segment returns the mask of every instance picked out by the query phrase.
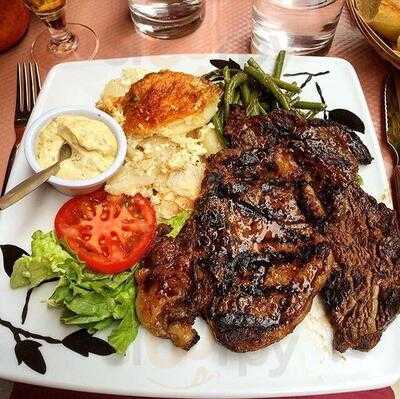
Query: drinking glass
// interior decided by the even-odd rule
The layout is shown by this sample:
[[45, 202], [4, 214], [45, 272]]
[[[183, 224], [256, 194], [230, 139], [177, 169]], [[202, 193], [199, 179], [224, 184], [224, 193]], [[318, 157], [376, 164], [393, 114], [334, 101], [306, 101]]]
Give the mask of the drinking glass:
[[205, 10], [205, 0], [128, 0], [129, 7], [131, 12], [131, 16], [134, 23], [138, 30], [143, 33], [161, 39], [168, 39], [181, 37], [193, 32], [200, 26], [204, 18]]
[[254, 0], [253, 7], [252, 21], [253, 27], [252, 31], [251, 46], [252, 51], [256, 53], [275, 53], [282, 49], [295, 54], [324, 54], [329, 51], [343, 7], [344, 0]]
[[44, 22], [48, 29], [41, 32], [36, 38], [32, 44], [31, 50], [32, 56], [36, 62], [44, 68], [49, 69], [56, 64], [67, 61], [85, 60], [92, 59], [97, 52], [99, 44], [98, 38], [96, 34], [90, 27], [77, 23], [66, 23], [65, 10], [66, 0], [23, 0], [26, 6], [31, 10]]

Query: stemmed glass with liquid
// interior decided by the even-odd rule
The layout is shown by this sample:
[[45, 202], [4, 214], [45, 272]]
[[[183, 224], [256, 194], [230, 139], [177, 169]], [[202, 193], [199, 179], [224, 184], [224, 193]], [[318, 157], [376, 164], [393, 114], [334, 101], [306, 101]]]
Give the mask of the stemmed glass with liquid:
[[56, 64], [67, 61], [85, 60], [92, 59], [97, 52], [99, 44], [98, 38], [96, 34], [90, 27], [77, 23], [66, 23], [65, 11], [66, 0], [23, 0], [26, 6], [31, 10], [44, 22], [48, 29], [41, 32], [36, 38], [32, 44], [31, 52], [34, 59], [37, 63], [46, 69], [49, 69]]

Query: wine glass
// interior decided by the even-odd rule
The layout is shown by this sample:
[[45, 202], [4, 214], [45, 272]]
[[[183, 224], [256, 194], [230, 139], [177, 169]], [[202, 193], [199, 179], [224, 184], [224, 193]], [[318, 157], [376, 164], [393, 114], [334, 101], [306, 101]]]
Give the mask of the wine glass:
[[77, 23], [66, 23], [65, 11], [66, 0], [23, 0], [26, 6], [31, 10], [44, 22], [48, 29], [41, 32], [36, 38], [32, 44], [31, 51], [32, 56], [36, 62], [47, 70], [53, 66], [62, 62], [70, 61], [87, 60], [94, 58], [99, 46], [99, 41], [97, 35], [90, 27]]

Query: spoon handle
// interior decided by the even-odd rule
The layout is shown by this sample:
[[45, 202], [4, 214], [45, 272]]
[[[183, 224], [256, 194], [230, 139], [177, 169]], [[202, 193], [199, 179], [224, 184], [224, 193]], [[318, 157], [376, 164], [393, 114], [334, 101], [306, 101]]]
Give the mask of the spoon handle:
[[7, 208], [11, 205], [17, 202], [36, 189], [45, 182], [53, 175], [57, 173], [60, 167], [60, 162], [58, 162], [53, 165], [33, 175], [17, 185], [0, 198], [0, 210], [3, 210]]

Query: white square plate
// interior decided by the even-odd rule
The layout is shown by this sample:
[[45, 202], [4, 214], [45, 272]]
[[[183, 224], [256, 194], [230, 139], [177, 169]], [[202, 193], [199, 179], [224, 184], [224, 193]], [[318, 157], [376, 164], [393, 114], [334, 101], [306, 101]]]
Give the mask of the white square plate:
[[[36, 373], [23, 364], [18, 366], [14, 352], [15, 341], [9, 330], [0, 325], [0, 378], [67, 389], [140, 396], [229, 398], [244, 397], [273, 397], [363, 390], [388, 386], [400, 377], [400, 320], [395, 321], [386, 331], [377, 347], [367, 353], [352, 351], [340, 354], [332, 350], [332, 332], [320, 302], [316, 300], [311, 312], [292, 334], [273, 346], [254, 353], [236, 354], [225, 349], [214, 341], [205, 323], [200, 319], [195, 323], [201, 337], [198, 344], [187, 353], [172, 346], [170, 342], [156, 338], [142, 328], [125, 358], [91, 356], [85, 358], [61, 346], [44, 343], [40, 349], [47, 365], [46, 375]], [[150, 70], [169, 69], [201, 74], [211, 71], [210, 59], [231, 57], [242, 64], [248, 59], [247, 55], [206, 54], [202, 55], [173, 55], [60, 64], [48, 74], [30, 121], [51, 108], [70, 105], [93, 106], [107, 81], [119, 76], [124, 67], [142, 67]], [[343, 108], [353, 111], [365, 122], [366, 134], [361, 137], [375, 158], [372, 164], [361, 169], [365, 190], [381, 201], [390, 202], [389, 190], [378, 142], [360, 83], [352, 66], [341, 58], [288, 57], [285, 72], [317, 72], [329, 70], [330, 74], [316, 78], [320, 85], [330, 109]], [[0, 214], [0, 244], [13, 244], [29, 250], [30, 236], [37, 229], [52, 230], [54, 216], [59, 207], [67, 198], [47, 185]], [[45, 301], [53, 288], [47, 285], [34, 291], [27, 320], [24, 326], [27, 330], [62, 339], [74, 330], [60, 324], [57, 312], [48, 310]], [[0, 263], [0, 318], [20, 326], [20, 316], [26, 291], [22, 289], [13, 291], [9, 286], [9, 280]], [[11, 187], [31, 173], [25, 160], [23, 152], [19, 150], [10, 179]], [[303, 97], [310, 100], [320, 100], [312, 81], [304, 90]], [[267, 70], [271, 70], [273, 59], [257, 58]]]

